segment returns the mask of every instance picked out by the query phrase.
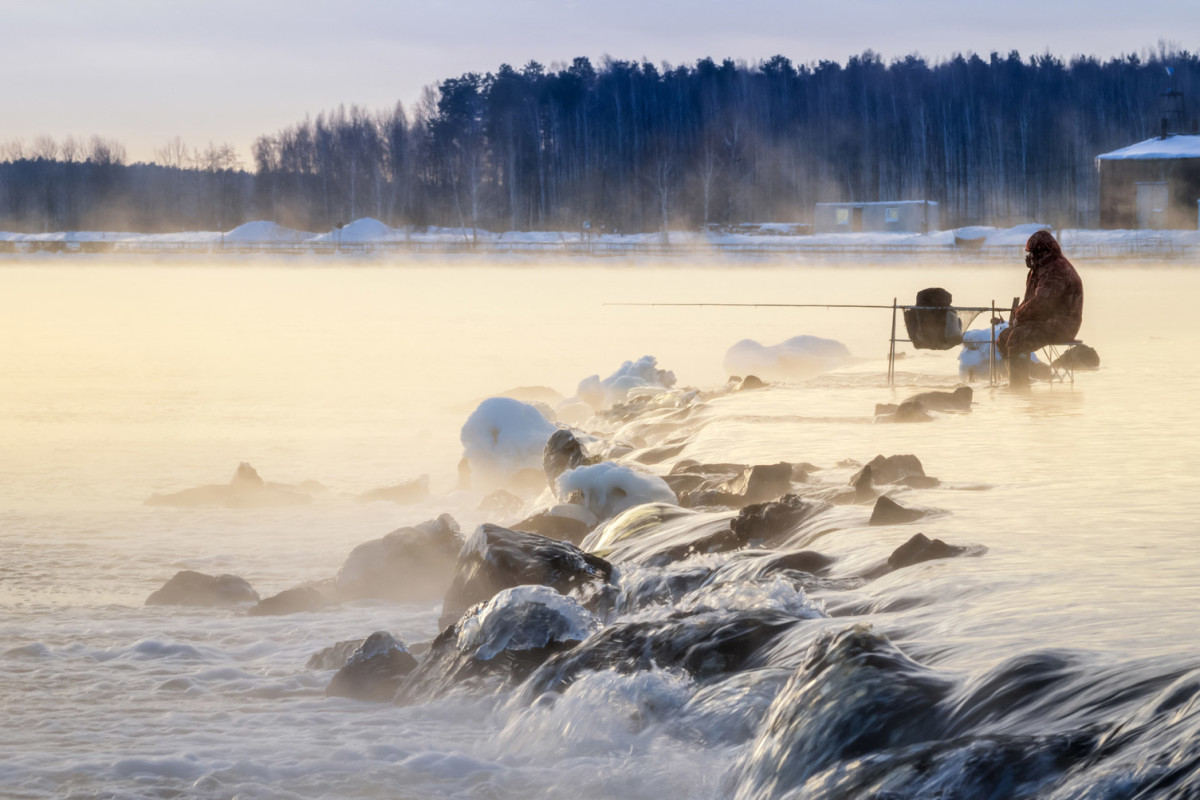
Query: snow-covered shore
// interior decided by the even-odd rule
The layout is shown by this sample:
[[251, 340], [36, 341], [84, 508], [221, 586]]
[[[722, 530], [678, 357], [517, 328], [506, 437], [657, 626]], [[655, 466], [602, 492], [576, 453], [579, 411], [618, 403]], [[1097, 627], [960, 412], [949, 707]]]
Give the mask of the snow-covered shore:
[[[194, 253], [371, 254], [404, 252], [580, 255], [584, 256], [691, 255], [707, 252], [716, 255], [891, 255], [1008, 257], [1021, 248], [1032, 231], [1049, 226], [1033, 224], [1004, 228], [978, 226], [922, 234], [874, 232], [784, 235], [765, 225], [756, 233], [727, 233], [715, 231], [678, 231], [638, 234], [567, 232], [495, 232], [466, 228], [392, 228], [373, 218], [362, 218], [339, 229], [321, 233], [293, 230], [269, 221], [252, 221], [228, 231], [191, 231], [155, 234], [103, 231], [65, 231], [41, 233], [0, 233], [0, 254], [115, 252], [133, 254]], [[1200, 230], [1104, 230], [1070, 229], [1055, 232], [1069, 254], [1092, 257], [1200, 258]]]

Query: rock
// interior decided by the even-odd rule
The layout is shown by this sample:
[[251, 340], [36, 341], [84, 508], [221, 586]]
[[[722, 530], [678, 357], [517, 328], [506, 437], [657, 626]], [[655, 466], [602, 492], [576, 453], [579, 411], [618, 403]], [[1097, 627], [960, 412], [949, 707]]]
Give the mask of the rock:
[[[878, 454], [867, 466], [871, 468], [871, 476], [873, 483], [877, 485], [897, 483], [910, 476], [925, 476], [924, 469], [916, 455], [896, 455], [885, 457]], [[866, 466], [850, 479], [849, 483], [852, 487], [857, 484]]]
[[306, 663], [306, 668], [316, 670], [339, 669], [344, 666], [349, 659], [363, 644], [366, 639], [356, 639], [352, 640], [344, 640], [323, 649], [312, 655]]
[[334, 676], [326, 690], [326, 696], [347, 697], [366, 701], [385, 702], [392, 700], [405, 677], [417, 667], [417, 661], [399, 641], [386, 632], [377, 632], [370, 635]]
[[611, 580], [612, 566], [604, 559], [584, 552], [574, 545], [539, 535], [506, 529], [492, 524], [485, 524], [480, 526], [464, 545], [456, 565], [451, 585], [446, 593], [439, 625], [444, 629], [457, 621], [469, 607], [489, 600], [501, 590], [523, 585], [545, 585], [564, 593], [591, 583], [607, 584]]
[[422, 602], [435, 599], [444, 593], [452, 578], [462, 541], [457, 524], [450, 515], [444, 514], [434, 520], [399, 529], [379, 539], [362, 544], [352, 550], [335, 578], [337, 595], [343, 599], [379, 598], [401, 602]]
[[776, 501], [747, 505], [730, 523], [731, 529], [739, 541], [745, 545], [770, 542], [793, 532], [802, 522], [829, 506], [822, 503], [807, 501], [794, 494], [788, 494]]
[[888, 559], [888, 566], [894, 570], [929, 560], [955, 557], [967, 551], [968, 547], [950, 545], [939, 539], [931, 540], [922, 533], [917, 533], [904, 544], [895, 550]]
[[883, 404], [877, 403], [875, 406], [875, 416], [883, 416], [895, 414], [899, 409], [899, 405], [894, 403]]
[[283, 615], [302, 612], [311, 612], [320, 610], [330, 605], [328, 598], [317, 589], [307, 586], [301, 586], [286, 590], [274, 596], [262, 600], [247, 612], [249, 616]]
[[155, 494], [144, 501], [146, 505], [163, 505], [189, 507], [210, 506], [222, 506], [230, 508], [252, 508], [299, 505], [311, 502], [309, 495], [292, 487], [265, 482], [250, 464], [241, 462], [229, 484], [222, 485], [206, 485], [168, 494]]
[[549, 657], [574, 647], [600, 629], [600, 623], [576, 599], [561, 594], [548, 586], [523, 585], [501, 590], [486, 602], [473, 606], [451, 627], [447, 627], [433, 643], [428, 654], [403, 690], [402, 700], [424, 701], [458, 687], [479, 683], [493, 689], [518, 684]]
[[1094, 370], [1100, 368], [1100, 359], [1096, 349], [1084, 344], [1079, 344], [1069, 348], [1058, 358], [1054, 360], [1053, 365], [1057, 367], [1076, 370]]
[[596, 525], [598, 521], [594, 515], [581, 505], [571, 502], [555, 505], [513, 525], [512, 529], [569, 542], [578, 545]]
[[908, 398], [903, 402], [918, 401], [927, 411], [970, 412], [973, 398], [973, 390], [968, 386], [960, 386], [952, 392], [936, 391], [921, 393]]
[[738, 383], [734, 391], [738, 392], [762, 388], [767, 384], [755, 375], [747, 375]]
[[880, 496], [876, 501], [869, 524], [875, 526], [901, 524], [921, 519], [928, 516], [928, 512], [922, 509], [909, 507], [899, 503], [886, 496]]
[[582, 446], [570, 430], [564, 429], [558, 429], [548, 438], [543, 451], [543, 467], [548, 484], [553, 489], [559, 476], [565, 472], [585, 464], [587, 458]]
[[520, 510], [524, 504], [523, 500], [513, 493], [503, 489], [497, 489], [482, 499], [477, 508], [478, 511], [491, 514], [506, 515], [514, 514]]
[[871, 465], [867, 465], [860, 470], [857, 477], [853, 484], [854, 490], [853, 502], [858, 503], [865, 503], [870, 501], [875, 498], [876, 494], [874, 487], [874, 480], [873, 469]]
[[409, 505], [420, 502], [429, 498], [429, 475], [422, 475], [415, 479], [389, 487], [378, 488], [367, 492], [358, 497], [359, 502], [387, 501], [402, 505]]
[[683, 671], [699, 682], [757, 666], [762, 653], [783, 633], [803, 621], [799, 617], [772, 609], [738, 610], [707, 609], [690, 613], [680, 612], [664, 619], [616, 623], [605, 628], [579, 645], [548, 660], [531, 676], [524, 687], [524, 700], [529, 701], [546, 692], [561, 691], [583, 673], [609, 669], [624, 673], [657, 668]]
[[704, 465], [690, 468], [695, 471], [673, 473], [664, 479], [680, 498], [680, 504], [685, 507], [695, 508], [712, 506], [740, 508], [752, 503], [759, 503], [776, 499], [790, 491], [795, 468], [792, 464], [782, 462], [772, 465]]
[[154, 605], [220, 606], [259, 601], [259, 596], [247, 581], [237, 576], [227, 574], [213, 576], [189, 570], [184, 570], [177, 573], [161, 588], [150, 595], [144, 604]]
[[929, 414], [923, 403], [920, 400], [910, 399], [901, 403], [890, 421], [902, 423], [923, 422], [929, 422], [933, 420], [933, 416]]

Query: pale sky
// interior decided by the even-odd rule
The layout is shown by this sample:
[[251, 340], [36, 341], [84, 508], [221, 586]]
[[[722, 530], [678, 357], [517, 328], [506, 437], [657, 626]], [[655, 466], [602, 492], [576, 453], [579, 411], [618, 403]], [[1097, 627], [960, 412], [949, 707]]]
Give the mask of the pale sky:
[[1164, 41], [1195, 53], [1200, 47], [1200, 1], [1160, 0], [1139, 3], [1107, 0], [1015, 0], [981, 3], [966, 0], [745, 0], [725, 2], [710, 0], [507, 0], [393, 0], [0, 0], [1, 142], [47, 134], [57, 139], [98, 134], [123, 141], [131, 161], [153, 159], [155, 150], [176, 135], [195, 147], [229, 141], [246, 159], [253, 139], [345, 102], [382, 110], [399, 101], [413, 106], [425, 86], [469, 71], [494, 72], [504, 62], [519, 68], [532, 59], [550, 68], [580, 56], [689, 64], [707, 56], [755, 62], [780, 53], [799, 64], [846, 59], [870, 48], [889, 60], [916, 52], [932, 62], [959, 53], [1051, 53], [1065, 59], [1081, 53], [1101, 57], [1144, 52]]

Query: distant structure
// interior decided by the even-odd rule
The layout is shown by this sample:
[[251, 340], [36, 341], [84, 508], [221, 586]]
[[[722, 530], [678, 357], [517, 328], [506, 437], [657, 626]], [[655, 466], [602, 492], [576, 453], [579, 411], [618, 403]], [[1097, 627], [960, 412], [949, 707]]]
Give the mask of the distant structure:
[[1159, 136], [1098, 156], [1100, 227], [1108, 229], [1188, 229], [1200, 227], [1196, 203], [1200, 200], [1200, 135], [1193, 120], [1190, 133], [1185, 133], [1187, 118], [1183, 95], [1175, 88], [1173, 70], [1167, 68], [1172, 80], [1171, 88], [1164, 92]]
[[816, 203], [814, 214], [814, 233], [884, 232], [925, 233], [939, 229], [938, 204], [932, 201], [916, 200], [912, 201], [828, 203]]

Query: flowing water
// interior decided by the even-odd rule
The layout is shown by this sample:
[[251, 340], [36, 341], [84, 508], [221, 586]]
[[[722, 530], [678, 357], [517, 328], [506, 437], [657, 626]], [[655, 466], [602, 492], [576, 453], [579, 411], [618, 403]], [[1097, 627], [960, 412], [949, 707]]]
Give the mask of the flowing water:
[[[337, 266], [260, 262], [205, 264], [61, 260], [0, 266], [0, 797], [31, 797], [681, 797], [1196, 797], [1200, 580], [1197, 328], [1191, 318], [1200, 272], [1172, 267], [1078, 264], [1087, 290], [1082, 338], [1097, 349], [1104, 365], [1068, 386], [1037, 385], [1028, 395], [976, 384], [974, 411], [921, 424], [874, 424], [874, 404], [957, 383], [956, 353], [907, 352], [893, 388], [885, 382], [890, 310], [609, 306], [622, 302], [904, 303], [926, 285], [950, 288], [958, 304], [1007, 306], [1025, 280], [1022, 265], [624, 265], [431, 262]], [[780, 641], [764, 667], [719, 687], [672, 667], [586, 673], [551, 703], [527, 703], [512, 694], [454, 694], [403, 706], [324, 697], [332, 672], [306, 668], [307, 657], [331, 643], [387, 629], [411, 644], [436, 637], [440, 602], [405, 606], [367, 600], [285, 617], [245, 617], [244, 609], [144, 606], [146, 597], [180, 569], [242, 575], [264, 596], [334, 574], [354, 545], [449, 511], [466, 533], [489, 519], [477, 493], [455, 490], [459, 427], [483, 397], [521, 386], [548, 386], [570, 396], [579, 380], [650, 353], [683, 384], [712, 389], [724, 383], [723, 353], [743, 337], [771, 345], [802, 333], [841, 340], [857, 358], [852, 365], [817, 378], [709, 400], [679, 456], [712, 463], [811, 462], [843, 484], [853, 470], [839, 462], [913, 452], [942, 486], [906, 492], [903, 501], [949, 512], [910, 526], [868, 527], [869, 508], [848, 507], [810, 547], [837, 558], [834, 576], [863, 575], [917, 530], [954, 544], [977, 545], [976, 556], [928, 562], [846, 586], [808, 587], [807, 604], [827, 610]], [[888, 685], [935, 685], [883, 742], [833, 755], [813, 748], [820, 722], [870, 730], [888, 715], [864, 704], [874, 684], [835, 659], [839, 646], [902, 652]], [[243, 460], [272, 482], [323, 484], [310, 505], [277, 509], [180, 508], [142, 505], [148, 495], [225, 482]], [[432, 497], [413, 506], [356, 502], [357, 494], [429, 474]], [[728, 607], [791, 607], [795, 588], [757, 583]], [[818, 629], [841, 635], [825, 654], [808, 650]], [[807, 705], [819, 679], [839, 710]]]

